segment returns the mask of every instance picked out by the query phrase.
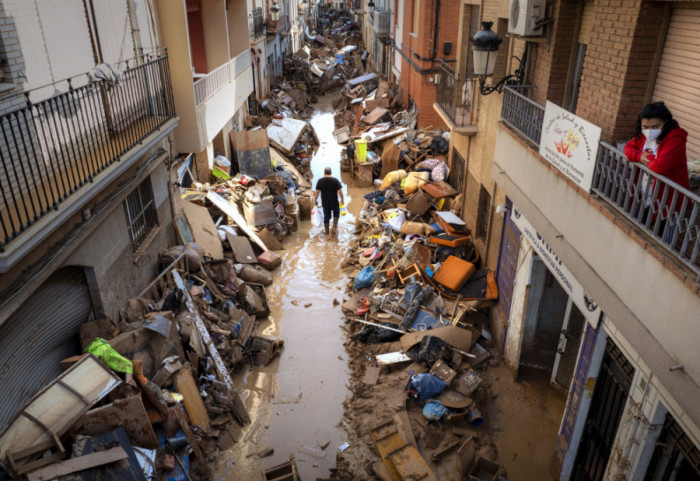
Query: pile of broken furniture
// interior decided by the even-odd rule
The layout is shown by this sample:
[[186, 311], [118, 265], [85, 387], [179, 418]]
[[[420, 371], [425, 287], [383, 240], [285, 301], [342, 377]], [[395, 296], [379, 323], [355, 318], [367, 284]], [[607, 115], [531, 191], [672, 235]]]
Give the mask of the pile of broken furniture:
[[[62, 373], [30, 400], [0, 435], [0, 469], [14, 478], [41, 480], [79, 472], [80, 479], [148, 480], [161, 475], [173, 480], [211, 479], [221, 452], [230, 448], [250, 419], [230, 376], [233, 371], [244, 364], [260, 367], [269, 363], [284, 345], [280, 340], [255, 333], [258, 320], [270, 314], [264, 287], [274, 282], [272, 273], [282, 262], [275, 250], [283, 249], [283, 239], [297, 228], [303, 215], [310, 217], [313, 196], [308, 180], [278, 149], [286, 151], [286, 145], [272, 123], [269, 128], [234, 133], [235, 162], [244, 170], [231, 177], [230, 160], [219, 157], [208, 179], [195, 179], [191, 155], [175, 168], [180, 174], [182, 212], [172, 221], [181, 243], [160, 253], [158, 275], [141, 294], [127, 302], [117, 322], [107, 318], [88, 321], [80, 326], [80, 353], [61, 362]], [[307, 126], [293, 130], [292, 150]], [[268, 141], [268, 133], [281, 143]]]
[[[342, 307], [347, 317], [349, 333], [346, 347], [353, 355], [353, 395], [346, 405], [345, 415], [352, 418], [356, 431], [355, 449], [348, 455], [363, 460], [370, 474], [381, 479], [448, 479], [497, 480], [503, 471], [494, 460], [495, 452], [481, 426], [484, 421], [478, 406], [489, 399], [480, 387], [480, 370], [487, 368], [497, 354], [488, 326], [489, 308], [497, 298], [497, 288], [493, 272], [480, 266], [480, 258], [466, 224], [450, 208], [458, 206], [457, 193], [448, 183], [418, 180], [406, 181], [406, 172], [393, 171], [386, 176], [379, 190], [365, 195], [365, 204], [356, 224], [356, 234], [345, 263], [346, 272], [352, 278], [347, 299]], [[383, 462], [375, 462], [377, 452]]]

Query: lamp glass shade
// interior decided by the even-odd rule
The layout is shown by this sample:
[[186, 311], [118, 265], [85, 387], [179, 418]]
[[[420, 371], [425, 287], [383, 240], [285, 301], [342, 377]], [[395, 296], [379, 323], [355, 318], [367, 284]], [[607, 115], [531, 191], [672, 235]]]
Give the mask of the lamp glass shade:
[[494, 71], [497, 51], [483, 50], [477, 50], [476, 47], [473, 51], [474, 65], [474, 74], [477, 76], [492, 76]]
[[276, 22], [279, 20], [279, 15], [280, 9], [276, 2], [270, 8], [272, 20]]

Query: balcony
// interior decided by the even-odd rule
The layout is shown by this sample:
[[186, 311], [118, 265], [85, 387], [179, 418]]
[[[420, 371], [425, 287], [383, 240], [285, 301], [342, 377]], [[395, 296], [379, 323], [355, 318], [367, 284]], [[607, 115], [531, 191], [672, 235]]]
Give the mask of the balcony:
[[252, 40], [258, 40], [265, 36], [265, 24], [263, 16], [262, 8], [258, 6], [249, 17], [249, 28], [250, 36]]
[[42, 101], [31, 102], [32, 91], [23, 92], [27, 106], [0, 116], [0, 160], [3, 164], [0, 179], [0, 226], [0, 251], [5, 252], [6, 248], [32, 226], [76, 197], [80, 189], [88, 185], [99, 186], [105, 177], [100, 175], [111, 166], [137, 150], [144, 141], [175, 117], [175, 113], [167, 55], [153, 55], [125, 62], [122, 81], [115, 85], [104, 80], [86, 81], [87, 73], [52, 86], [57, 89], [65, 83], [65, 91]]
[[193, 84], [195, 104], [197, 108], [229, 84], [233, 83], [238, 76], [251, 64], [250, 50], [247, 49], [230, 61], [214, 70], [205, 76], [199, 79]]
[[[663, 250], [693, 272], [696, 278], [696, 283], [700, 283], [700, 196], [653, 172], [642, 164], [629, 162], [623, 153], [605, 142], [600, 142], [591, 191], [641, 231]], [[502, 114], [502, 121], [517, 132], [535, 148], [539, 150], [545, 107], [534, 102], [512, 87], [505, 87]]]
[[436, 101], [434, 107], [438, 113], [454, 132], [465, 134], [472, 134], [476, 133], [476, 125], [472, 124], [471, 117], [473, 92], [473, 80], [468, 78], [465, 74], [456, 75], [453, 70], [443, 63], [438, 66], [438, 72], [436, 76], [436, 86], [437, 92]]
[[391, 12], [388, 10], [376, 10], [370, 18], [374, 17], [373, 25], [375, 34], [380, 37], [389, 35], [391, 30]]

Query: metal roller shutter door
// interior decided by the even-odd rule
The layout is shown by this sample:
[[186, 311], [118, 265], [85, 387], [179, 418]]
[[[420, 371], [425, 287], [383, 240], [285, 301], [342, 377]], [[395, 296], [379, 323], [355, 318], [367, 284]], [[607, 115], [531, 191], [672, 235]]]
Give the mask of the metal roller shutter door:
[[652, 101], [664, 101], [681, 126], [689, 132], [687, 150], [689, 159], [700, 159], [700, 124], [697, 120], [698, 105], [700, 105], [700, 9], [678, 8], [673, 10], [652, 97]]
[[63, 359], [80, 353], [79, 336], [79, 325], [88, 319], [92, 307], [83, 269], [71, 267], [56, 271], [0, 328], [0, 381], [2, 400], [0, 412], [0, 432], [32, 396], [60, 373], [58, 362]]

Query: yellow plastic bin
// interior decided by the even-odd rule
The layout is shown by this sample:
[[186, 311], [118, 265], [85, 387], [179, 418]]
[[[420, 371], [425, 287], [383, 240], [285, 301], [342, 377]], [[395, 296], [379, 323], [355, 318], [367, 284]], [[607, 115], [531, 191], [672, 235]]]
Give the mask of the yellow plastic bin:
[[367, 141], [363, 139], [357, 139], [353, 142], [355, 142], [355, 157], [358, 162], [366, 162], [367, 152]]

